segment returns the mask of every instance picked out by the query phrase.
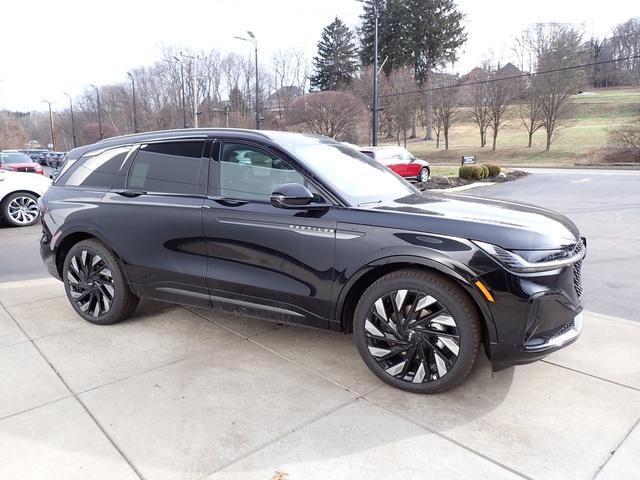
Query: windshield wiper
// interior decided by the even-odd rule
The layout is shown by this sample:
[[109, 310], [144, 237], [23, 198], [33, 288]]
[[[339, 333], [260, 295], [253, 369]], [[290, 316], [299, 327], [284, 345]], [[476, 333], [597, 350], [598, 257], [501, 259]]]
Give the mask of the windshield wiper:
[[364, 206], [369, 205], [382, 203], [382, 200], [376, 200], [378, 201], [374, 201], [366, 202], [358, 204], [358, 206]]

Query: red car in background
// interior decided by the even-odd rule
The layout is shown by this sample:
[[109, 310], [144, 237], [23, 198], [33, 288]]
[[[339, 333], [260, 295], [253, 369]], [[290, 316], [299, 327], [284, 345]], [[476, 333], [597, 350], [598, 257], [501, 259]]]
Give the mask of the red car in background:
[[42, 166], [38, 163], [34, 161], [26, 154], [18, 152], [1, 151], [0, 154], [0, 169], [1, 169], [19, 172], [30, 172], [40, 174], [44, 174]]
[[407, 150], [405, 148], [392, 146], [384, 146], [382, 147], [361, 147], [360, 151], [389, 168], [399, 175], [411, 181], [422, 182], [428, 181], [430, 174], [430, 167], [428, 162], [417, 158]]

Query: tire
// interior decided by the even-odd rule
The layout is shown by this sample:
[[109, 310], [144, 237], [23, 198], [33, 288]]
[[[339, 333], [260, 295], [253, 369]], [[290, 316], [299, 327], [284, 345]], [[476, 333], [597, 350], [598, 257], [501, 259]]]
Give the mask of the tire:
[[67, 296], [75, 311], [84, 319], [94, 324], [103, 325], [113, 324], [123, 320], [133, 313], [139, 301], [138, 297], [131, 291], [119, 260], [106, 246], [97, 240], [92, 239], [82, 241], [74, 245], [69, 251], [65, 259], [63, 267], [63, 280]]
[[37, 196], [31, 193], [25, 192], [16, 192], [6, 196], [1, 205], [1, 211], [3, 219], [11, 226], [18, 227], [22, 227], [34, 225], [38, 220], [38, 214]]
[[355, 309], [353, 328], [356, 345], [363, 360], [376, 376], [386, 383], [397, 388], [415, 393], [428, 394], [442, 392], [456, 386], [468, 376], [476, 362], [481, 336], [480, 319], [473, 303], [466, 293], [454, 282], [437, 273], [414, 269], [391, 272], [377, 280], [365, 291]]
[[419, 172], [417, 178], [417, 182], [421, 183], [424, 182], [428, 181], [430, 177], [430, 172], [429, 168], [425, 167], [423, 167]]

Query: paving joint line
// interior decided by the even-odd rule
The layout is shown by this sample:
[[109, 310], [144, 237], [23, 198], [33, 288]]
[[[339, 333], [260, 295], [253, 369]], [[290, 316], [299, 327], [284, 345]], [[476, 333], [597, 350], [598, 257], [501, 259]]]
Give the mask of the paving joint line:
[[625, 388], [640, 392], [640, 388], [635, 387], [628, 385], [623, 384], [615, 381], [600, 377], [596, 375], [585, 372], [563, 365], [556, 363], [546, 359], [542, 359], [540, 362], [560, 368], [564, 369], [599, 380]]
[[484, 454], [438, 431], [432, 429], [415, 421], [415, 420], [395, 411], [391, 410], [385, 406], [376, 402], [373, 400], [365, 396], [363, 399], [393, 415], [401, 418], [415, 426], [444, 439], [482, 458], [499, 467], [527, 480], [534, 480], [534, 478], [520, 472], [507, 465]]
[[592, 478], [595, 479], [601, 472], [606, 465], [613, 457], [617, 451], [623, 444], [628, 438], [636, 427], [640, 424], [640, 416], [630, 428], [622, 439], [609, 454], [607, 458], [603, 464], [597, 469]]
[[261, 445], [221, 465], [214, 470], [207, 473], [203, 476], [198, 478], [205, 478], [226, 468], [264, 449], [290, 435], [311, 425], [356, 402], [363, 399], [363, 397], [356, 397], [325, 412], [296, 426], [273, 439], [268, 441]]
[[2, 417], [0, 417], [0, 422], [5, 420], [37, 409], [43, 407], [53, 404], [60, 401], [68, 399], [73, 398], [73, 395], [69, 394], [37, 405], [20, 411], [18, 411]]
[[141, 473], [123, 451], [111, 437], [90, 410], [78, 396], [70, 387], [59, 372], [44, 354], [38, 346], [17, 321], [11, 312], [7, 310], [6, 306], [0, 301], [0, 304], [22, 332], [29, 340], [38, 353], [49, 366], [73, 398], [77, 401], [101, 432], [107, 440], [119, 454], [123, 460], [127, 463], [137, 477], [143, 480], [145, 480]]

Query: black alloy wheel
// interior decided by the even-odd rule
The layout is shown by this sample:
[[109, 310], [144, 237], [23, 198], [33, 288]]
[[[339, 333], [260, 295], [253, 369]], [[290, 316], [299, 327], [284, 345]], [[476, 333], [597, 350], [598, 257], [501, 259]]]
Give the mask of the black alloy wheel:
[[85, 240], [73, 246], [67, 255], [63, 269], [63, 280], [68, 298], [76, 312], [86, 320], [92, 323], [103, 325], [115, 323], [125, 318], [133, 312], [139, 300], [130, 290], [121, 266], [115, 255], [101, 243], [95, 240]]
[[401, 389], [421, 393], [435, 393], [453, 387], [467, 376], [475, 362], [480, 340], [480, 327], [475, 308], [463, 291], [449, 280], [439, 275], [417, 270], [406, 270], [387, 275], [375, 282], [364, 294], [357, 307], [354, 322], [354, 332], [359, 351], [364, 361], [378, 377], [387, 383]]

